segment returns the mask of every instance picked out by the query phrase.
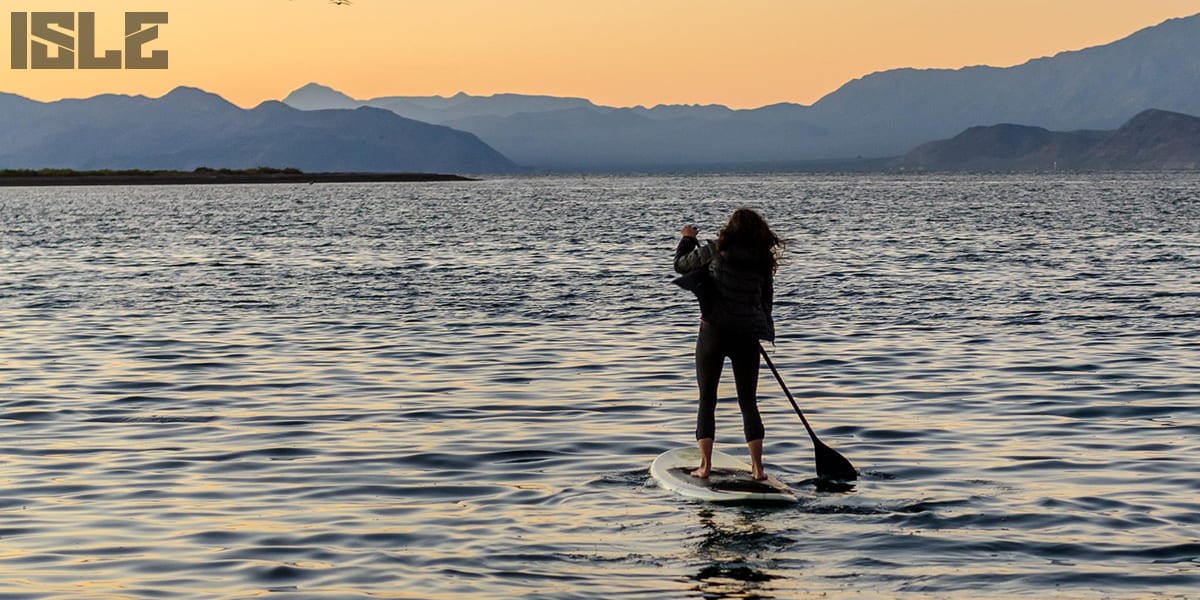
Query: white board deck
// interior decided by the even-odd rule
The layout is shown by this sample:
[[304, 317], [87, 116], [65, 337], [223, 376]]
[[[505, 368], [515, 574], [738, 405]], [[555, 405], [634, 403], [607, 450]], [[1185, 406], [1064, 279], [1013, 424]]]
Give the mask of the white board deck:
[[657, 457], [651, 464], [650, 473], [662, 487], [689, 498], [713, 502], [798, 502], [797, 498], [788, 486], [771, 475], [764, 481], [756, 481], [752, 478], [750, 465], [715, 449], [712, 457], [713, 467], [708, 479], [693, 478], [690, 473], [700, 465], [700, 451], [695, 447], [671, 449]]

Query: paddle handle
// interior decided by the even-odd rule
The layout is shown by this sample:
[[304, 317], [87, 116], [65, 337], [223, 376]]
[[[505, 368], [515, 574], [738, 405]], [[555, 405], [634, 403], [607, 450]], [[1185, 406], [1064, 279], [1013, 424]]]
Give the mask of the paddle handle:
[[814, 442], [819, 442], [817, 436], [784, 382], [779, 372], [770, 358], [763, 346], [759, 343], [759, 349], [762, 356], [797, 414], [801, 420], [808, 433]]

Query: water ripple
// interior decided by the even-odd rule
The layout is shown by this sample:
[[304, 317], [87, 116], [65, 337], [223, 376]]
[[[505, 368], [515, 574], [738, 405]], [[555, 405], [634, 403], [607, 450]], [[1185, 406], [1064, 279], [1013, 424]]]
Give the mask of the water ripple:
[[[933, 596], [1189, 597], [1200, 585], [1197, 384], [1200, 175], [1157, 175], [554, 177], [443, 184], [0, 189], [0, 482], [0, 598], [287, 597], [764, 598]], [[645, 470], [656, 454], [692, 442], [694, 302], [670, 283], [669, 261], [679, 223], [696, 222], [709, 234], [739, 205], [758, 206], [790, 243], [776, 286], [774, 360], [825, 442], [848, 454], [863, 474], [851, 489], [832, 489], [813, 480], [813, 455], [806, 432], [768, 375], [760, 383], [769, 468], [798, 490], [796, 507], [716, 506], [685, 501], [658, 488]], [[720, 393], [718, 444], [744, 454], [728, 375]]]

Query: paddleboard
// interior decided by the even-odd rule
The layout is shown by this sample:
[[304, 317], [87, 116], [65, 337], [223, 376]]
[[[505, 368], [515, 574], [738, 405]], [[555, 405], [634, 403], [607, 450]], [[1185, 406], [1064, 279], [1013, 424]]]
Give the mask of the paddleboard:
[[658, 456], [651, 464], [650, 474], [662, 487], [688, 498], [713, 502], [798, 502], [797, 498], [789, 487], [770, 474], [765, 481], [757, 481], [752, 478], [750, 465], [728, 454], [714, 450], [712, 458], [713, 467], [708, 479], [699, 479], [689, 474], [700, 465], [700, 452], [696, 447], [672, 449]]

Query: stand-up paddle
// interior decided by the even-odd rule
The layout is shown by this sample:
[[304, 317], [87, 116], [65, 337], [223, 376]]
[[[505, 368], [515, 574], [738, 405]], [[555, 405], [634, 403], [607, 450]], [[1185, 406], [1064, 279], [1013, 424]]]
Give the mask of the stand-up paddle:
[[814, 445], [816, 464], [816, 470], [818, 477], [846, 481], [853, 481], [857, 479], [857, 471], [849, 460], [836, 451], [821, 442], [805, 417], [764, 348], [760, 345], [760, 352], [807, 431]]

